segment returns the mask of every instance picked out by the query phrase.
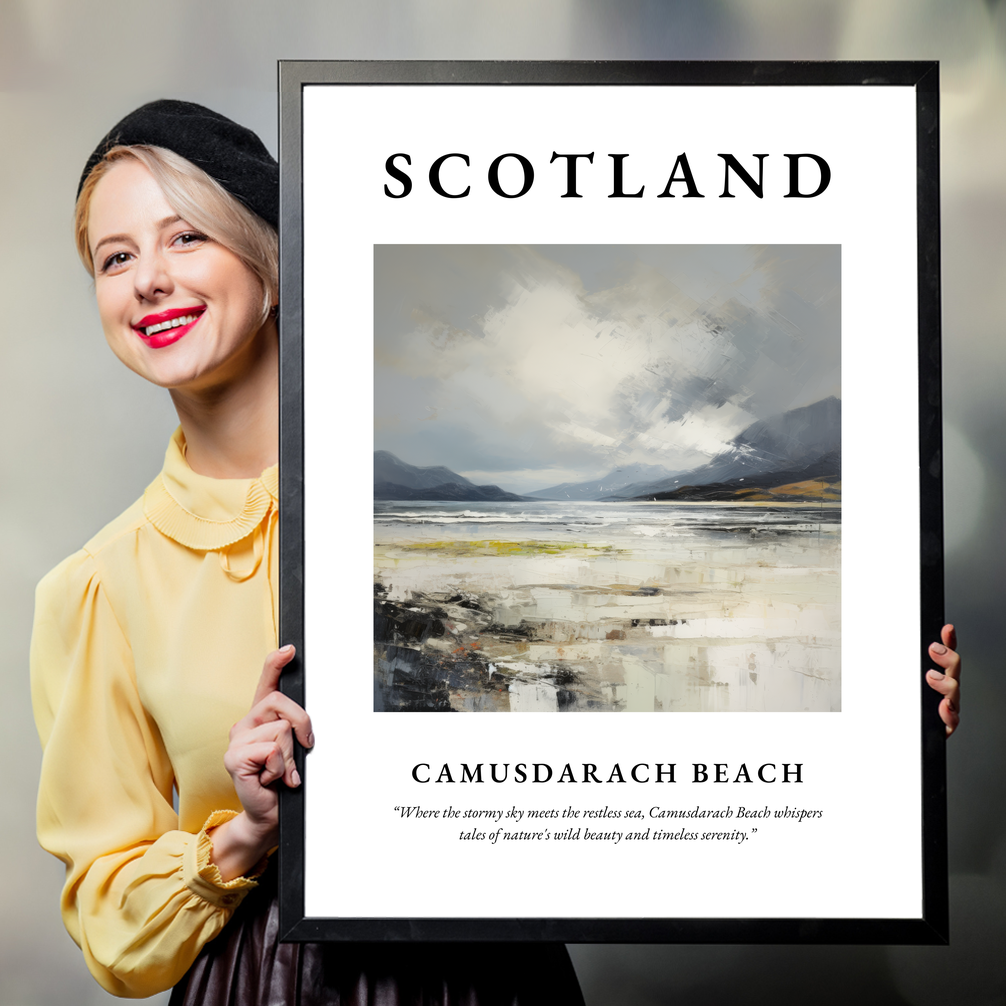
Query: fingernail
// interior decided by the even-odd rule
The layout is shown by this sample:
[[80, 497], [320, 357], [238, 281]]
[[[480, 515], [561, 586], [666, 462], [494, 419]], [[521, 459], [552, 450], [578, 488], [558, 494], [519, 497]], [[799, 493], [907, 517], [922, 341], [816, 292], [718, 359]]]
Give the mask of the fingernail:
[[934, 669], [930, 669], [928, 672], [928, 675], [935, 680], [942, 680], [945, 676], [944, 674]]
[[313, 732], [308, 734], [306, 741], [306, 747], [313, 747], [315, 743], [315, 738]]
[[933, 643], [930, 647], [931, 651], [938, 654], [944, 654], [948, 652], [946, 647], [940, 643]]
[[285, 655], [292, 652], [294, 648], [292, 644], [287, 644], [281, 648], [279, 652]]
[[301, 779], [298, 771], [294, 769], [291, 775], [291, 780], [294, 787], [299, 787], [301, 784]]

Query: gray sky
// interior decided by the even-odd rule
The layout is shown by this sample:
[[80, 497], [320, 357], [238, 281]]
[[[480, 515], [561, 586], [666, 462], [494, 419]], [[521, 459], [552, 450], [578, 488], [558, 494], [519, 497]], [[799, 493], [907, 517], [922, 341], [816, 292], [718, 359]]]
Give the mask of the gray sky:
[[751, 422], [840, 393], [840, 249], [836, 246], [767, 247], [719, 246], [570, 246], [506, 247], [488, 246], [379, 246], [375, 251], [375, 448], [389, 450], [413, 465], [443, 464], [478, 482], [491, 482], [519, 491], [601, 476], [617, 465], [652, 464], [679, 471], [705, 463]]

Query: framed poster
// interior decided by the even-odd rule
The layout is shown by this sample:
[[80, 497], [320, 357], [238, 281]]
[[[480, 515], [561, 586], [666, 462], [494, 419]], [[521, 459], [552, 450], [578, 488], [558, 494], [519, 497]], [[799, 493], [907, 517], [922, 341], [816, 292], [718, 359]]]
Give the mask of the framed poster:
[[282, 794], [281, 921], [288, 939], [838, 942], [944, 942], [947, 933], [943, 728], [923, 676], [942, 621], [939, 353], [938, 77], [936, 64], [281, 63], [282, 639], [299, 647], [284, 687], [311, 712], [318, 746], [300, 762], [304, 789]]

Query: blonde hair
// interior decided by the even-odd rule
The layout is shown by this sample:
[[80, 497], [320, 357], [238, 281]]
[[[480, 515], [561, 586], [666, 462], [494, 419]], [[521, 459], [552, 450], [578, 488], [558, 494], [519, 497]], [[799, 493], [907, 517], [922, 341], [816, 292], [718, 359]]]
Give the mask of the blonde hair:
[[93, 279], [95, 270], [88, 239], [90, 201], [98, 182], [117, 161], [129, 158], [137, 160], [148, 169], [162, 190], [169, 205], [182, 219], [237, 255], [259, 279], [263, 288], [263, 324], [278, 299], [278, 236], [275, 229], [243, 204], [195, 164], [166, 148], [144, 145], [112, 147], [90, 172], [82, 187], [76, 202], [74, 224], [76, 248], [82, 262]]

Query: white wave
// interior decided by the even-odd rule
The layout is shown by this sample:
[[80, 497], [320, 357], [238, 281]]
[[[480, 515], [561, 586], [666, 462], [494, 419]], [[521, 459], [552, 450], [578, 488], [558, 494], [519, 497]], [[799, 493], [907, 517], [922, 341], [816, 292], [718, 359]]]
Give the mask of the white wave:
[[466, 523], [567, 523], [560, 517], [546, 517], [530, 515], [484, 514], [443, 515], [428, 514], [412, 516], [399, 516], [387, 514], [374, 515], [377, 523], [395, 521], [406, 523], [443, 523], [447, 524]]
[[616, 504], [581, 503], [563, 504], [550, 501], [539, 504], [501, 503], [455, 509], [441, 502], [427, 509], [419, 505], [384, 510], [379, 503], [375, 508], [374, 519], [376, 525], [422, 525], [529, 526], [550, 527], [576, 536], [609, 528], [613, 534], [627, 534], [637, 537], [704, 535], [714, 530], [739, 532], [749, 529], [754, 537], [762, 530], [813, 531], [821, 527], [820, 523], [795, 509], [780, 511], [767, 509], [688, 506], [676, 507], [665, 504], [620, 506]]

